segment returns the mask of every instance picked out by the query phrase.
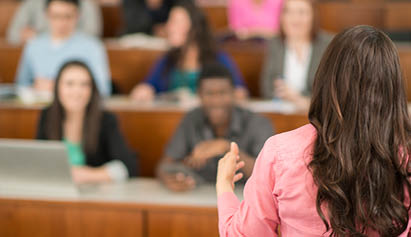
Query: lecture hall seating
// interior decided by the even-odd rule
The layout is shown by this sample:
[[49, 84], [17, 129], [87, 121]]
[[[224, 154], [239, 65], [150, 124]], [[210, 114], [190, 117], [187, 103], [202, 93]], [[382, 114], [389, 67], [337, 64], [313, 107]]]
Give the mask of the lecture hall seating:
[[[217, 210], [213, 207], [162, 205], [149, 205], [142, 203], [122, 203], [111, 201], [85, 201], [73, 200], [59, 201], [35, 199], [29, 198], [25, 200], [0, 197], [0, 236], [8, 237], [33, 236], [116, 236], [120, 233], [124, 236], [146, 237], [167, 236], [177, 236], [181, 237], [192, 236], [202, 237], [217, 236]], [[133, 150], [139, 151], [143, 176], [150, 177], [154, 176], [154, 168], [161, 156], [165, 145], [179, 122], [185, 111], [180, 109], [139, 108], [132, 106], [113, 106], [109, 107], [118, 117], [122, 131]], [[347, 0], [345, 1], [320, 1], [318, 10], [322, 28], [332, 32], [337, 32], [347, 27], [359, 24], [370, 24], [386, 30], [395, 31], [411, 30], [411, 1], [359, 0]], [[134, 85], [143, 80], [154, 62], [163, 52], [144, 49], [126, 49], [114, 44], [106, 43], [114, 84], [120, 93], [128, 93]], [[0, 103], [0, 138], [34, 138], [39, 111], [44, 106], [22, 106], [9, 103]], [[265, 50], [264, 45], [243, 44], [239, 43], [235, 44], [223, 44], [223, 49], [233, 56], [234, 61], [238, 64], [253, 97], [259, 95], [258, 83]], [[21, 51], [21, 46], [9, 46], [0, 39], [0, 83], [13, 82]], [[102, 5], [104, 23], [103, 34], [105, 38], [118, 36], [122, 28], [121, 8], [114, 5]], [[277, 132], [287, 131], [307, 123], [306, 115], [270, 113], [262, 113], [275, 124]], [[227, 20], [226, 7], [219, 5], [208, 5], [203, 7], [211, 23], [212, 29], [217, 33], [227, 30]], [[20, 3], [14, 0], [0, 0], [0, 38], [4, 38], [9, 21]], [[408, 99], [411, 100], [411, 45], [399, 45], [399, 51], [405, 78], [410, 78], [407, 85]]]

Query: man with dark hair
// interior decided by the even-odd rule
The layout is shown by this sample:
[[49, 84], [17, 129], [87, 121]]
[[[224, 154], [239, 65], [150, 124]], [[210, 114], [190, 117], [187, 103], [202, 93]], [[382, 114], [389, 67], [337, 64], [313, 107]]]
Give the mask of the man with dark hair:
[[76, 28], [79, 16], [79, 0], [47, 0], [45, 9], [50, 31], [37, 36], [26, 44], [20, 63], [17, 75], [16, 82], [19, 87], [34, 87], [35, 90], [51, 92], [53, 89], [55, 77], [61, 65], [67, 61], [74, 59], [84, 61], [90, 68], [95, 78], [100, 93], [107, 96], [111, 94], [111, 86], [109, 69], [105, 49], [102, 43], [97, 39], [77, 31]]
[[201, 106], [188, 113], [182, 121], [167, 148], [164, 156], [157, 170], [157, 175], [170, 190], [177, 191], [185, 191], [193, 188], [199, 183], [204, 182], [215, 183], [218, 161], [229, 149], [231, 141], [237, 142], [240, 148], [240, 159], [246, 163], [243, 171], [246, 179], [251, 174], [255, 160], [266, 139], [274, 134], [271, 123], [263, 117], [235, 105], [234, 90], [234, 84], [229, 71], [219, 64], [204, 65], [198, 81], [198, 92], [201, 102]]
[[[17, 44], [26, 42], [37, 35], [48, 31], [47, 17], [44, 11], [46, 7], [48, 0], [24, 0], [21, 4], [15, 14], [9, 26], [7, 33], [7, 39], [9, 43]], [[100, 7], [96, 4], [94, 0], [75, 0], [73, 1], [68, 1], [76, 4], [79, 8], [79, 18], [77, 26], [78, 30], [84, 33], [95, 36], [100, 36], [102, 31], [102, 19]]]

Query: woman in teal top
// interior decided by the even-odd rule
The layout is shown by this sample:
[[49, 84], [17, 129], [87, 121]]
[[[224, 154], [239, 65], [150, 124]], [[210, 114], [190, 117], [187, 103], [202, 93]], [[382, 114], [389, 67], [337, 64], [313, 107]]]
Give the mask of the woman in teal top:
[[197, 80], [199, 73], [198, 71], [184, 71], [177, 69], [171, 73], [170, 89], [171, 91], [175, 91], [180, 89], [185, 88], [189, 89], [193, 94], [195, 94], [197, 89]]
[[136, 86], [131, 93], [131, 97], [137, 101], [149, 101], [154, 99], [155, 95], [172, 91], [178, 88], [187, 88], [196, 94], [196, 83], [199, 73], [204, 66], [208, 64], [217, 62], [225, 66], [230, 72], [233, 78], [236, 87], [235, 94], [238, 99], [244, 99], [248, 97], [248, 92], [244, 83], [240, 72], [235, 64], [227, 54], [219, 50], [214, 39], [206, 18], [202, 11], [195, 4], [193, 0], [180, 0], [171, 10], [167, 25], [167, 41], [171, 48], [163, 57], [159, 59], [143, 83]]
[[72, 169], [73, 179], [79, 183], [113, 181], [120, 181], [133, 176], [137, 176], [137, 160], [135, 155], [129, 149], [120, 131], [116, 118], [113, 114], [102, 110], [101, 101], [97, 88], [92, 75], [87, 65], [82, 62], [76, 61], [70, 61], [63, 65], [58, 74], [56, 81], [54, 92], [54, 100], [51, 105], [42, 112], [39, 123], [37, 137], [38, 139], [55, 140], [62, 140], [66, 145], [68, 152], [70, 162], [73, 166]]
[[85, 155], [82, 149], [81, 143], [77, 143], [71, 142], [66, 139], [63, 139], [63, 141], [67, 149], [68, 154], [69, 158], [69, 163], [74, 166], [83, 166], [86, 164], [85, 159]]

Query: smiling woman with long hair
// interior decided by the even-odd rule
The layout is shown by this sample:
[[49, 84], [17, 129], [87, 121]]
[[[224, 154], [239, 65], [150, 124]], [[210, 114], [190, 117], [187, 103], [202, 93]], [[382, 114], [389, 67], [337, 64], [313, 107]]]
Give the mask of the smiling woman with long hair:
[[325, 52], [315, 77], [309, 116], [310, 124], [295, 130], [272, 137], [267, 141], [256, 162], [253, 173], [244, 190], [244, 200], [241, 204], [233, 193], [233, 182], [241, 178], [241, 174], [234, 173], [244, 165], [237, 158], [238, 147], [233, 143], [231, 151], [220, 162], [217, 183], [218, 202], [221, 236], [277, 236], [278, 226], [281, 226], [281, 236], [406, 236], [410, 233], [410, 177], [411, 125], [407, 105], [404, 81], [401, 72], [398, 54], [395, 45], [383, 32], [368, 26], [356, 26], [337, 35]]
[[73, 180], [78, 183], [117, 181], [121, 181], [133, 176], [137, 176], [137, 159], [135, 155], [128, 147], [118, 125], [115, 115], [103, 109], [101, 98], [96, 85], [94, 77], [88, 66], [84, 62], [73, 60], [65, 63], [61, 68], [57, 76], [54, 91], [54, 99], [51, 105], [42, 111], [38, 125], [37, 139], [48, 140], [60, 140], [64, 142], [67, 148], [68, 152], [69, 161], [72, 166]]

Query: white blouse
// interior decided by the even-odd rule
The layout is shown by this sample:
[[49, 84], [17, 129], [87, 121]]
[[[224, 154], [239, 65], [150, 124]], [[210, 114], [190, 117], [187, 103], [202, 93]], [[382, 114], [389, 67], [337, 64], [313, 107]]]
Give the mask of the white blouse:
[[296, 91], [301, 93], [305, 90], [307, 82], [311, 56], [312, 52], [312, 46], [310, 46], [306, 55], [302, 61], [298, 58], [297, 53], [293, 50], [287, 47], [285, 54], [284, 73], [283, 78], [288, 86]]

